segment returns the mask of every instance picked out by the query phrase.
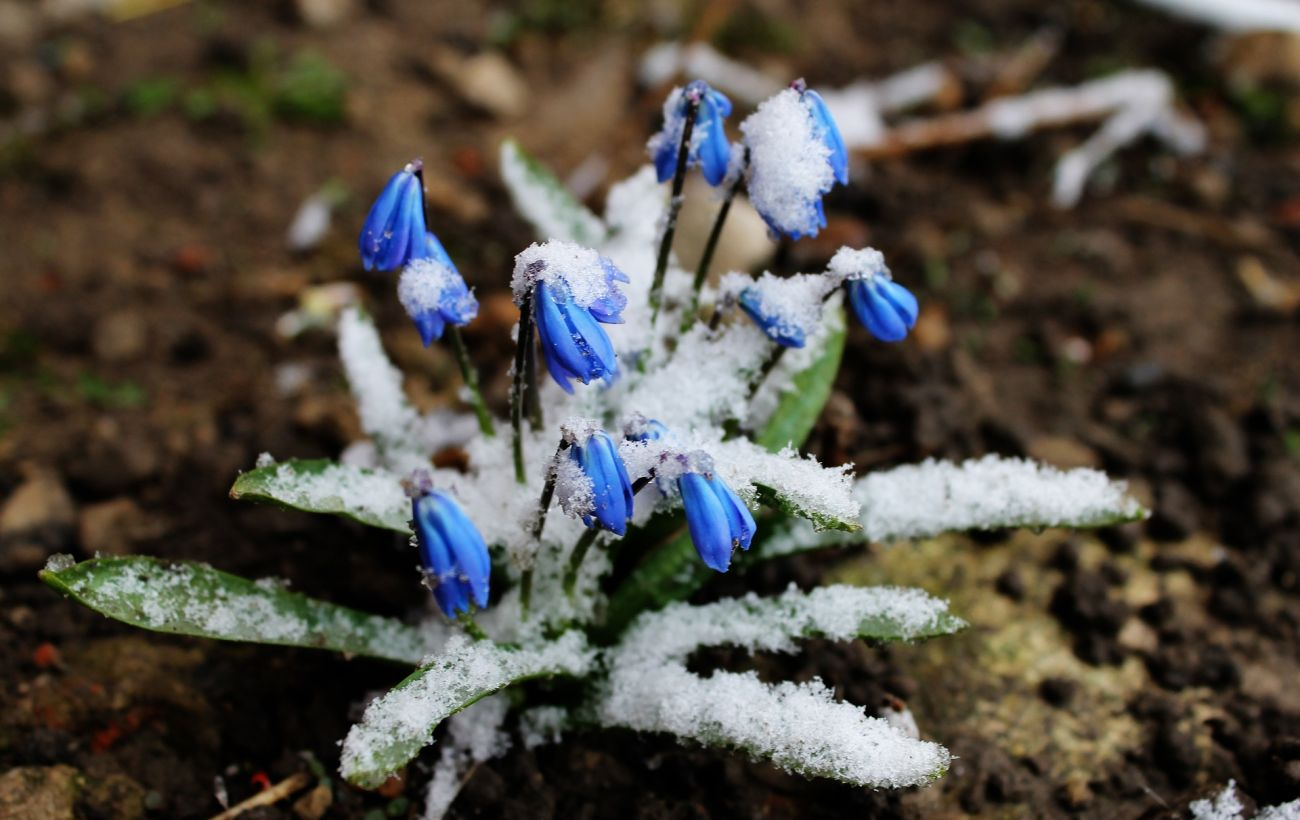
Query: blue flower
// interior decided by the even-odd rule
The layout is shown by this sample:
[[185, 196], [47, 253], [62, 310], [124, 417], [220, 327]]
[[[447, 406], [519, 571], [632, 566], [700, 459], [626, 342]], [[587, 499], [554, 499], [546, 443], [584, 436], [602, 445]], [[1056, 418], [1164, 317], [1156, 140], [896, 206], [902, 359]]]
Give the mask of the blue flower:
[[691, 539], [700, 557], [708, 567], [719, 572], [727, 572], [734, 548], [748, 549], [755, 531], [754, 519], [742, 501], [720, 478], [710, 474], [691, 471], [683, 474], [678, 478], [678, 485], [682, 498]]
[[630, 480], [615, 443], [605, 431], [596, 430], [584, 442], [571, 444], [568, 456], [592, 483], [592, 514], [582, 516], [583, 523], [589, 528], [598, 527], [621, 536], [626, 533], [626, 527], [634, 508], [634, 496]]
[[567, 392], [573, 393], [572, 379], [588, 384], [594, 379], [602, 379], [609, 385], [619, 374], [617, 358], [612, 343], [600, 323], [614, 324], [623, 322], [621, 314], [626, 305], [626, 298], [617, 288], [615, 283], [630, 280], [609, 261], [600, 256], [599, 261], [604, 279], [603, 291], [584, 307], [574, 299], [570, 282], [562, 275], [538, 279], [534, 287], [534, 308], [538, 333], [548, 371], [557, 384]]
[[397, 289], [399, 300], [416, 326], [426, 347], [434, 340], [441, 338], [447, 323], [463, 327], [477, 316], [478, 303], [437, 238], [430, 231], [424, 257], [411, 260], [402, 272]]
[[783, 234], [795, 240], [816, 234], [827, 225], [822, 199], [836, 183], [848, 184], [848, 157], [844, 141], [824, 100], [817, 92], [809, 90], [803, 80], [799, 80], [764, 103], [740, 126], [749, 152], [748, 190], [751, 201], [775, 236]]
[[633, 415], [625, 426], [624, 435], [626, 440], [639, 442], [648, 441], [657, 441], [665, 437], [669, 432], [667, 427], [656, 419], [647, 419], [638, 413]]
[[772, 341], [784, 347], [803, 348], [806, 343], [806, 330], [802, 325], [779, 312], [765, 310], [764, 301], [761, 294], [757, 288], [750, 286], [742, 289], [739, 295], [738, 302], [742, 309]]
[[482, 608], [488, 606], [490, 561], [486, 545], [480, 534], [451, 495], [428, 487], [426, 477], [425, 484], [412, 499], [412, 513], [422, 566], [427, 580], [440, 607], [448, 617], [455, 617], [458, 612], [469, 612], [471, 602]]
[[413, 259], [424, 257], [428, 252], [426, 236], [427, 232], [424, 211], [421, 161], [417, 160], [409, 164], [401, 171], [393, 175], [369, 211], [359, 239], [359, 250], [365, 270], [387, 271], [400, 269]]
[[875, 275], [864, 278], [850, 279], [846, 285], [851, 306], [859, 320], [874, 337], [886, 342], [900, 342], [914, 326], [918, 315], [918, 301], [914, 295], [886, 275]]
[[688, 151], [687, 168], [699, 165], [706, 180], [712, 186], [720, 184], [726, 176], [731, 154], [731, 147], [724, 131], [723, 120], [732, 113], [732, 104], [728, 98], [702, 81], [696, 79], [684, 89], [674, 89], [665, 103], [663, 128], [650, 139], [647, 146], [661, 184], [674, 177], [686, 116], [691, 100], [698, 100], [691, 141]]

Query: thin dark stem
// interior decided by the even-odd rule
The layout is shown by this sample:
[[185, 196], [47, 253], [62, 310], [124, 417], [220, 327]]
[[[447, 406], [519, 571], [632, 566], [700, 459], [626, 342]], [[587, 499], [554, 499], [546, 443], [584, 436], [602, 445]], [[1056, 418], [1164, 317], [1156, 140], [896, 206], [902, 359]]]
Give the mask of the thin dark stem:
[[448, 329], [448, 337], [455, 357], [460, 368], [463, 380], [470, 393], [471, 401], [481, 432], [488, 437], [493, 437], [495, 433], [494, 424], [480, 389], [477, 371], [470, 358], [459, 328], [452, 324]]
[[566, 596], [572, 598], [576, 585], [578, 572], [587, 553], [601, 532], [598, 528], [588, 528], [574, 546], [564, 580], [564, 589]]
[[523, 298], [520, 308], [520, 314], [511, 399], [512, 446], [516, 480], [520, 484], [527, 484], [523, 451], [522, 432], [522, 423], [525, 407], [528, 371], [527, 361], [532, 351], [533, 321], [533, 296], [530, 290]]
[[749, 391], [748, 398], [752, 400], [773, 370], [777, 367], [788, 348], [782, 345], [776, 345], [762, 365], [759, 372], [751, 383]]
[[659, 247], [655, 272], [649, 296], [652, 313], [651, 327], [653, 328], [661, 306], [663, 285], [674, 236], [677, 218], [682, 204], [682, 194], [687, 169], [690, 147], [697, 112], [701, 101], [698, 96], [690, 95], [686, 101], [686, 108], [681, 141], [679, 145], [675, 172], [672, 183], [671, 195], [666, 216], [664, 231]]
[[535, 431], [540, 430], [543, 425], [543, 413], [540, 401], [540, 391], [538, 381], [537, 350], [531, 344], [525, 360], [525, 410], [531, 429]]
[[749, 162], [749, 149], [745, 147], [742, 165], [735, 179], [726, 191], [720, 208], [707, 240], [693, 280], [691, 302], [682, 322], [682, 332], [685, 333], [698, 319], [700, 293], [706, 280], [720, 236], [735, 197], [744, 181]]
[[458, 615], [457, 619], [464, 630], [476, 641], [490, 640], [488, 636], [477, 624], [470, 613], [466, 612], [462, 612]]
[[[542, 536], [548, 512], [553, 498], [556, 482], [556, 472], [553, 465], [548, 470], [540, 497], [531, 535], [538, 552], [540, 552]], [[520, 595], [522, 616], [526, 620], [530, 609], [533, 575], [533, 570], [530, 566], [521, 573], [521, 582]], [[568, 441], [562, 440], [557, 448], [557, 457], [571, 446]]]

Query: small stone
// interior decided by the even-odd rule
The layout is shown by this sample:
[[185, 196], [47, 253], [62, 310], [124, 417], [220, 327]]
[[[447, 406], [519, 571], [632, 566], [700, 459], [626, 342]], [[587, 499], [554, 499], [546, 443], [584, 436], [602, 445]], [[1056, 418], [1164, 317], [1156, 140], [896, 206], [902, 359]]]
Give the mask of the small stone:
[[102, 362], [116, 364], [127, 362], [137, 359], [146, 351], [148, 343], [148, 335], [144, 316], [132, 309], [105, 314], [95, 323], [92, 338], [92, 348], [97, 359]]
[[29, 570], [39, 568], [48, 556], [66, 546], [76, 524], [76, 507], [56, 472], [43, 467], [31, 466], [27, 468], [26, 480], [13, 492], [0, 511], [0, 571], [8, 572]]
[[130, 554], [136, 542], [161, 535], [163, 529], [162, 522], [151, 521], [148, 515], [130, 498], [124, 497], [87, 506], [81, 513], [78, 528], [80, 544], [84, 553], [91, 556], [102, 554], [117, 556]]
[[342, 22], [353, 14], [355, 7], [355, 0], [296, 0], [295, 9], [300, 20], [309, 27], [316, 28], [326, 28]]
[[1028, 443], [1027, 452], [1029, 457], [1062, 469], [1071, 469], [1081, 467], [1097, 468], [1101, 466], [1101, 460], [1095, 450], [1080, 442], [1069, 437], [1048, 435], [1035, 438]]
[[292, 807], [295, 815], [302, 820], [318, 820], [328, 811], [332, 804], [333, 798], [332, 790], [328, 784], [321, 783], [294, 802]]
[[433, 57], [432, 67], [464, 101], [501, 119], [514, 119], [525, 113], [529, 102], [529, 88], [520, 73], [506, 57], [495, 51], [487, 51], [468, 57], [462, 57], [449, 50], [443, 50]]
[[74, 820], [76, 799], [83, 785], [81, 772], [69, 766], [58, 765], [49, 767], [16, 767], [0, 775], [0, 816], [14, 820]]

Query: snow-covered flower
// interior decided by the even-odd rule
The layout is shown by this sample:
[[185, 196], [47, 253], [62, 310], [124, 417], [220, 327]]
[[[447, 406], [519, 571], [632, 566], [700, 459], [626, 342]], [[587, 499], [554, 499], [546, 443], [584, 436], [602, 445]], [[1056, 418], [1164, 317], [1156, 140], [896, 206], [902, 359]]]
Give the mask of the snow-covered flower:
[[718, 572], [727, 572], [734, 549], [748, 550], [756, 528], [753, 517], [745, 505], [724, 481], [710, 471], [691, 469], [679, 476], [677, 480], [693, 545], [706, 565]]
[[446, 324], [464, 326], [476, 317], [479, 305], [444, 248], [432, 232], [427, 232], [427, 256], [411, 260], [402, 271], [397, 290], [399, 300], [414, 323], [426, 347], [442, 336]]
[[803, 348], [806, 343], [806, 330], [802, 325], [791, 320], [785, 313], [771, 309], [764, 301], [762, 293], [753, 286], [742, 289], [737, 302], [741, 308], [773, 342], [785, 347]]
[[661, 422], [655, 419], [648, 419], [638, 413], [634, 413], [624, 426], [624, 436], [626, 440], [639, 442], [648, 441], [658, 441], [668, 434], [668, 428]]
[[687, 113], [692, 102], [698, 102], [688, 153], [687, 167], [700, 166], [703, 176], [710, 185], [717, 186], [726, 176], [731, 156], [731, 146], [727, 139], [723, 125], [724, 119], [731, 114], [732, 104], [727, 97], [699, 79], [682, 88], [674, 88], [667, 98], [663, 108], [663, 127], [647, 142], [647, 150], [654, 164], [659, 183], [666, 182], [674, 176]]
[[748, 188], [750, 200], [773, 232], [795, 239], [816, 235], [826, 224], [822, 198], [837, 183], [848, 184], [848, 156], [843, 139], [824, 101], [818, 93], [807, 88], [803, 80], [799, 80], [760, 105], [740, 126], [750, 157]]
[[544, 359], [552, 377], [566, 392], [573, 393], [572, 380], [588, 384], [593, 379], [602, 379], [609, 385], [619, 374], [618, 362], [612, 343], [600, 324], [617, 324], [623, 321], [621, 313], [628, 302], [616, 284], [630, 281], [611, 261], [592, 250], [564, 241], [552, 240], [541, 245], [534, 244], [517, 256], [513, 286], [517, 304], [521, 304], [530, 290]]
[[450, 494], [432, 488], [426, 472], [412, 480], [412, 516], [423, 572], [439, 606], [448, 617], [455, 617], [458, 612], [470, 612], [471, 602], [481, 608], [488, 606], [490, 561], [486, 545], [479, 532]]
[[634, 496], [628, 473], [615, 443], [604, 430], [589, 430], [585, 438], [573, 441], [568, 451], [568, 457], [590, 484], [590, 513], [582, 516], [583, 523], [590, 528], [598, 527], [621, 536], [626, 533], [627, 523], [633, 512]]
[[828, 274], [845, 279], [851, 308], [859, 320], [874, 337], [886, 342], [900, 342], [915, 325], [919, 308], [917, 298], [904, 287], [894, 281], [881, 253], [871, 248], [859, 250], [842, 247], [832, 258], [828, 267]]
[[362, 261], [366, 270], [392, 271], [401, 268], [414, 259], [426, 257], [429, 253], [426, 236], [427, 230], [424, 213], [422, 179], [422, 161], [415, 160], [393, 175], [370, 209], [359, 238], [359, 248]]

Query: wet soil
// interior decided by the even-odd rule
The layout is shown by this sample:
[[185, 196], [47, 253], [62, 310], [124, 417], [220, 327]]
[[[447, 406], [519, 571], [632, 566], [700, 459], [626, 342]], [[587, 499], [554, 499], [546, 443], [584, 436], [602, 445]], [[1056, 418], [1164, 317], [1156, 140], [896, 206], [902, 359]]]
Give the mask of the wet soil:
[[[1074, 82], [1123, 66], [1154, 66], [1171, 73], [1186, 107], [1209, 126], [1210, 150], [1182, 160], [1145, 141], [1112, 160], [1075, 211], [1047, 206], [1052, 165], [1088, 128], [943, 149], [872, 164], [828, 200], [831, 224], [821, 238], [778, 249], [774, 270], [816, 269], [843, 242], [879, 246], [925, 305], [920, 329], [906, 345], [882, 346], [855, 329], [839, 384], [808, 447], [827, 461], [871, 469], [926, 458], [1002, 453], [1107, 469], [1155, 510], [1149, 522], [1093, 533], [994, 534], [780, 561], [745, 578], [722, 578], [704, 597], [835, 580], [914, 584], [949, 598], [973, 629], [917, 648], [811, 643], [799, 657], [710, 656], [699, 662], [803, 680], [818, 675], [856, 704], [906, 698], [924, 733], [959, 756], [948, 776], [930, 789], [881, 794], [797, 778], [740, 758], [626, 732], [587, 733], [475, 767], [451, 815], [464, 817], [1185, 816], [1185, 805], [1235, 777], [1248, 801], [1265, 806], [1300, 797], [1300, 338], [1294, 301], [1267, 298], [1259, 277], [1292, 294], [1300, 284], [1300, 164], [1292, 41], [1265, 38], [1242, 45], [1127, 4], [1022, 2], [793, 3], [668, 4], [654, 20], [619, 2], [492, 7], [397, 1], [364, 3], [191, 4], [121, 23], [0, 4], [0, 497], [24, 506], [0, 547], [0, 808], [32, 816], [205, 817], [297, 772], [333, 774], [341, 738], [365, 697], [402, 677], [391, 665], [291, 650], [194, 641], [128, 630], [65, 601], [34, 579], [47, 553], [136, 552], [204, 561], [245, 576], [282, 576], [305, 593], [399, 617], [426, 605], [405, 552], [384, 532], [228, 501], [229, 482], [258, 455], [335, 456], [358, 432], [328, 333], [276, 334], [276, 322], [312, 284], [356, 281], [377, 315], [414, 399], [425, 409], [454, 403], [455, 367], [443, 350], [421, 350], [384, 278], [361, 273], [352, 241], [377, 183], [409, 156], [425, 157], [433, 223], [485, 304], [468, 337], [484, 364], [505, 363], [513, 312], [503, 291], [509, 257], [532, 239], [494, 178], [495, 144], [509, 132], [565, 175], [597, 155], [615, 179], [635, 168], [663, 92], [636, 85], [634, 54], [670, 33], [709, 37], [739, 59], [829, 86], [934, 60], [985, 66], [1046, 27], [1063, 35], [1038, 84]], [[418, 816], [428, 756], [379, 794], [332, 783], [315, 805], [299, 795], [245, 816]], [[490, 47], [501, 49], [528, 92], [518, 106], [473, 104], [444, 66]], [[288, 251], [283, 235], [298, 204], [330, 179], [347, 192], [324, 241], [307, 254]], [[505, 406], [504, 366], [486, 380], [491, 402]], [[302, 9], [341, 13], [335, 24], [308, 25]], [[963, 94], [977, 100], [983, 80], [967, 70]], [[41, 134], [15, 138], [15, 124], [39, 122]]]

